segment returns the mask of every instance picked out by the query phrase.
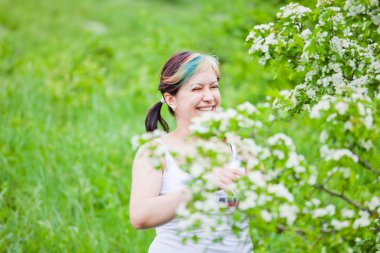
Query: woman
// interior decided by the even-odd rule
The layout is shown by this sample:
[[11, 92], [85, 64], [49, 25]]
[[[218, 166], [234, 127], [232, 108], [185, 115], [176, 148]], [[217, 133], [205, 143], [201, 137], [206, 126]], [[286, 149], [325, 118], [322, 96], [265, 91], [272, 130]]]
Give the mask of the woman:
[[[160, 114], [161, 107], [166, 102], [170, 112], [176, 118], [176, 129], [161, 137], [152, 141], [164, 148], [165, 156], [162, 160], [162, 170], [158, 170], [150, 163], [149, 150], [143, 147], [138, 151], [133, 165], [130, 205], [130, 219], [133, 226], [138, 229], [156, 227], [157, 236], [150, 246], [149, 253], [185, 253], [212, 252], [216, 253], [227, 252], [252, 252], [252, 246], [248, 231], [248, 225], [244, 226], [242, 236], [238, 238], [233, 234], [231, 229], [220, 224], [216, 232], [223, 236], [222, 242], [215, 243], [205, 235], [196, 233], [200, 239], [197, 243], [189, 242], [182, 244], [181, 238], [177, 233], [181, 231], [175, 218], [177, 208], [181, 203], [189, 200], [189, 195], [184, 182], [190, 176], [180, 168], [170, 153], [175, 152], [181, 154], [194, 153], [194, 142], [188, 140], [190, 133], [189, 128], [192, 117], [197, 117], [207, 112], [214, 112], [219, 109], [221, 100], [218, 84], [220, 74], [217, 60], [212, 56], [189, 52], [182, 52], [174, 55], [166, 62], [162, 70], [159, 87], [162, 97], [161, 101], [155, 104], [148, 112], [145, 123], [147, 132], [156, 130], [158, 121], [165, 131], [169, 131], [167, 124]], [[215, 189], [218, 196], [226, 196], [223, 190], [228, 191], [228, 186], [245, 173], [240, 170], [226, 166], [226, 168], [213, 171], [217, 182]], [[237, 157], [233, 150], [226, 145], [232, 157]]]

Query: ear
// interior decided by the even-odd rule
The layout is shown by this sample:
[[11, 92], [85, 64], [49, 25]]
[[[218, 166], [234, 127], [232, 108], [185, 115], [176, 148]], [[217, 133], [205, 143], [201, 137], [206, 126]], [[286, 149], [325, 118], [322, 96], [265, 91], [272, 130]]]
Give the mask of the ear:
[[174, 111], [176, 107], [176, 100], [175, 96], [172, 95], [168, 93], [164, 93], [163, 96], [165, 100], [169, 107], [171, 107], [173, 110]]

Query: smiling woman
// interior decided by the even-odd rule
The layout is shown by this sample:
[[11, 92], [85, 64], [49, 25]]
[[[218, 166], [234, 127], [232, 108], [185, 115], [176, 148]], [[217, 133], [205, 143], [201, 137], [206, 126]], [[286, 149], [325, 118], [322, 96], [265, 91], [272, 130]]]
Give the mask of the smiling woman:
[[[199, 114], [204, 111], [215, 110], [219, 108], [220, 102], [220, 95], [218, 89], [218, 82], [220, 74], [217, 59], [211, 56], [188, 52], [182, 52], [174, 55], [167, 61], [162, 70], [160, 83], [158, 88], [162, 95], [164, 100], [157, 103], [150, 109], [146, 118], [146, 130], [149, 132], [157, 129], [157, 124], [159, 121], [165, 131], [169, 130], [168, 126], [165, 120], [160, 116], [160, 111], [164, 101], [168, 104], [170, 113], [176, 116], [177, 124], [184, 124], [189, 125], [192, 117]], [[186, 120], [181, 118], [186, 115]]]
[[[157, 235], [149, 249], [149, 253], [175, 253], [179, 252], [186, 253], [212, 252], [216, 253], [229, 252], [252, 252], [252, 246], [248, 231], [248, 223], [241, 224], [241, 231], [240, 236], [236, 236], [227, 224], [219, 224], [213, 236], [203, 234], [199, 231], [190, 231], [199, 238], [197, 243], [189, 242], [182, 244], [180, 234], [186, 231], [179, 226], [179, 221], [175, 218], [177, 209], [180, 204], [190, 200], [190, 196], [186, 187], [186, 181], [191, 178], [190, 174], [182, 170], [171, 154], [172, 153], [184, 154], [195, 153], [195, 139], [190, 137], [189, 127], [192, 119], [205, 113], [216, 112], [220, 107], [221, 99], [219, 91], [219, 80], [220, 74], [217, 60], [212, 56], [188, 52], [182, 52], [172, 56], [166, 63], [162, 69], [160, 83], [158, 88], [162, 95], [162, 99], [149, 110], [145, 123], [147, 132], [154, 131], [157, 127], [158, 121], [168, 134], [152, 141], [146, 145], [141, 147], [137, 153], [133, 166], [132, 177], [132, 185], [130, 203], [130, 218], [132, 225], [136, 228], [147, 228], [156, 227]], [[234, 147], [225, 144], [225, 152], [231, 153], [231, 163], [221, 169], [214, 169], [215, 183], [215, 201], [226, 205], [231, 208], [231, 212], [226, 212], [226, 219], [230, 218], [237, 201], [228, 201], [229, 198], [226, 193], [230, 185], [240, 176], [245, 176], [245, 170], [232, 165], [239, 163]], [[161, 116], [160, 111], [165, 102], [168, 106], [169, 110], [176, 120], [176, 129], [170, 133], [167, 123]], [[149, 158], [152, 154], [149, 145], [153, 145], [160, 147], [164, 154], [161, 158], [161, 170], [157, 170]], [[215, 242], [214, 238], [223, 237], [222, 241]]]

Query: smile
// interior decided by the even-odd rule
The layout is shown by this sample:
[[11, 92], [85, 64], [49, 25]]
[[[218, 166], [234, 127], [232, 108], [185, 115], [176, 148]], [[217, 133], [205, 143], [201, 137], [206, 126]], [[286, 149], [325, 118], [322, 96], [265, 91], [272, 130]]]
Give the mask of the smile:
[[203, 107], [197, 108], [197, 110], [206, 112], [207, 111], [213, 111], [213, 110], [215, 106], [211, 106], [209, 107]]

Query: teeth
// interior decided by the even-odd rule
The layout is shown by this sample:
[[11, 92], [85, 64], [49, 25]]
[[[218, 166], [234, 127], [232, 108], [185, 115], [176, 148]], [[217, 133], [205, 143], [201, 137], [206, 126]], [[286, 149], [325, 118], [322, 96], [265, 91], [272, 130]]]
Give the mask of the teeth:
[[203, 111], [212, 111], [213, 109], [213, 107], [208, 107], [206, 108], [198, 108], [198, 110]]

